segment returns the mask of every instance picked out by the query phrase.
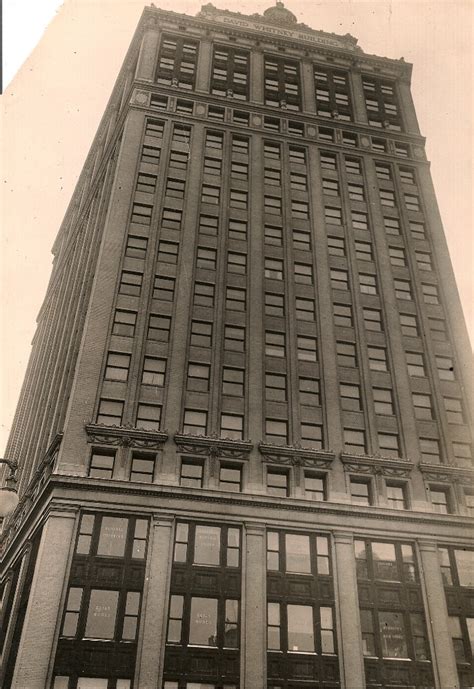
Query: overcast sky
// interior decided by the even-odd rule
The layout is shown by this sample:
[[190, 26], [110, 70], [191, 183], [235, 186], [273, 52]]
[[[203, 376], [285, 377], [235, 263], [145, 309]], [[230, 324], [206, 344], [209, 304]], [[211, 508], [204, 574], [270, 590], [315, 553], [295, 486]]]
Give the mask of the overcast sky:
[[[57, 11], [58, 0], [4, 0], [5, 14], [5, 92], [1, 99], [2, 136], [1, 239], [2, 256], [0, 277], [2, 290], [1, 345], [0, 355], [2, 364], [0, 450], [5, 447], [30, 351], [36, 316], [44, 297], [51, 269], [50, 250], [144, 5], [143, 0], [67, 0]], [[427, 150], [462, 301], [472, 340], [474, 336], [472, 205], [473, 178], [472, 167], [472, 94], [474, 2], [458, 0], [322, 0], [286, 0], [286, 6], [312, 28], [356, 36], [365, 53], [404, 59], [414, 64], [412, 90], [422, 133], [427, 139]], [[248, 14], [264, 11], [274, 0], [214, 0], [215, 6]], [[195, 15], [205, 0], [154, 0], [161, 8]]]

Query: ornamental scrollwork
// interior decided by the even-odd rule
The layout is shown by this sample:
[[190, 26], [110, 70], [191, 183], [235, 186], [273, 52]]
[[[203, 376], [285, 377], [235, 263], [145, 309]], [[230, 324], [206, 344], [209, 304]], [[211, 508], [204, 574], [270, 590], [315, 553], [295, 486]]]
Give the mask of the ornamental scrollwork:
[[136, 448], [157, 450], [161, 448], [168, 438], [168, 433], [165, 431], [150, 431], [129, 426], [108, 426], [104, 424], [86, 424], [87, 439], [89, 443], [97, 445], [106, 445], [116, 447], [132, 447]]
[[174, 435], [174, 440], [180, 452], [188, 454], [193, 454], [201, 456], [208, 456], [212, 458], [222, 458], [247, 460], [252, 449], [253, 445], [250, 441], [227, 438], [221, 438], [217, 435], [205, 436], [192, 436], [182, 433], [178, 433]]

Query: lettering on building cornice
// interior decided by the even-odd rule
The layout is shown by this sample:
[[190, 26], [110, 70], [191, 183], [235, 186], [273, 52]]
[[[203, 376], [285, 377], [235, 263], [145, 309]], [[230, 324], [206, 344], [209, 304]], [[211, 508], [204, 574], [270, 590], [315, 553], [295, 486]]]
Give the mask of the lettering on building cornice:
[[356, 46], [338, 39], [312, 34], [296, 29], [284, 28], [246, 19], [229, 16], [202, 11], [199, 16], [204, 19], [208, 19], [215, 23], [219, 23], [234, 28], [243, 29], [262, 34], [267, 34], [276, 37], [285, 38], [300, 42], [303, 41], [311, 44], [354, 51]]

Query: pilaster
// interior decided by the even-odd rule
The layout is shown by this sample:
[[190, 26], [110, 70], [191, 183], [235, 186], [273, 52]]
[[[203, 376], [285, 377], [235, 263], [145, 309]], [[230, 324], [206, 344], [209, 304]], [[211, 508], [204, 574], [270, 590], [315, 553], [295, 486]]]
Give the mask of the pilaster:
[[264, 102], [264, 58], [262, 48], [254, 48], [251, 53], [250, 76], [250, 101], [254, 103], [263, 104]]
[[459, 682], [453, 646], [448, 624], [448, 614], [445, 594], [443, 585], [436, 543], [429, 541], [420, 540], [418, 543], [421, 557], [421, 573], [426, 595], [426, 618], [427, 624], [430, 628], [433, 654], [433, 668], [437, 682], [437, 686], [441, 689], [459, 689]]
[[205, 37], [201, 39], [199, 49], [197, 73], [196, 90], [198, 92], [209, 93], [210, 89], [211, 70], [212, 52], [212, 43], [210, 38]]
[[265, 526], [258, 524], [247, 523], [246, 528], [246, 545], [244, 571], [244, 591], [243, 602], [244, 618], [243, 627], [245, 643], [243, 657], [243, 688], [248, 689], [262, 689], [266, 684], [266, 549]]
[[53, 655], [55, 634], [60, 612], [62, 593], [65, 586], [70, 553], [76, 520], [76, 511], [52, 510], [43, 528], [23, 629], [17, 653], [16, 667], [11, 687], [15, 689], [44, 689], [48, 684], [48, 672]]
[[401, 78], [398, 82], [397, 86], [398, 88], [399, 101], [401, 108], [403, 121], [405, 125], [405, 131], [410, 134], [420, 135], [420, 130], [416, 114], [410, 87], [410, 81], [406, 78]]
[[355, 122], [361, 124], [368, 124], [368, 119], [363, 88], [361, 71], [355, 64], [349, 71], [349, 75], [351, 88], [353, 113]]
[[152, 532], [150, 536], [150, 552], [147, 565], [147, 572], [146, 576], [147, 586], [144, 593], [143, 606], [143, 617], [140, 635], [142, 642], [138, 652], [135, 685], [140, 689], [155, 689], [161, 685], [162, 681], [165, 644], [167, 604], [172, 558], [172, 535], [174, 518], [170, 515], [155, 515], [152, 524]]
[[342, 686], [346, 689], [360, 689], [365, 686], [365, 680], [361, 639], [358, 594], [353, 541], [353, 535], [349, 533], [334, 533], [335, 551], [335, 580], [338, 622], [340, 645], [339, 655], [341, 666], [341, 672]]
[[158, 51], [159, 39], [159, 31], [155, 20], [149, 19], [147, 26], [142, 39], [135, 76], [138, 79], [146, 81], [153, 82], [154, 80]]

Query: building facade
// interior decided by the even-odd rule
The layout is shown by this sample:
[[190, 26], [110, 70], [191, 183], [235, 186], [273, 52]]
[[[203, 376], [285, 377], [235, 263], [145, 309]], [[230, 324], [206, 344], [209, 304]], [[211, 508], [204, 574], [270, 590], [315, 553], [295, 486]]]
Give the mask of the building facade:
[[55, 261], [7, 451], [20, 465], [20, 504], [3, 528], [3, 686], [7, 689], [363, 689], [451, 689], [473, 686], [474, 586], [471, 534], [474, 507], [468, 378], [470, 349], [410, 88], [411, 64], [364, 54], [354, 38], [310, 29], [278, 2], [262, 15], [245, 16], [205, 5], [195, 18], [149, 7], [143, 13], [54, 246]]

